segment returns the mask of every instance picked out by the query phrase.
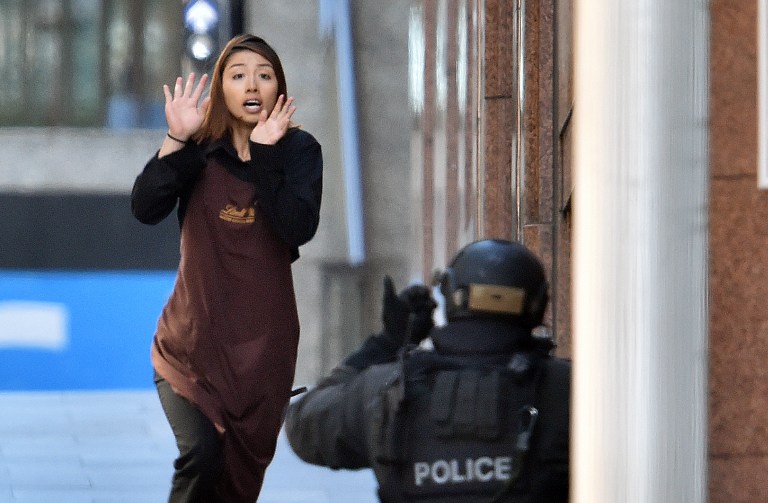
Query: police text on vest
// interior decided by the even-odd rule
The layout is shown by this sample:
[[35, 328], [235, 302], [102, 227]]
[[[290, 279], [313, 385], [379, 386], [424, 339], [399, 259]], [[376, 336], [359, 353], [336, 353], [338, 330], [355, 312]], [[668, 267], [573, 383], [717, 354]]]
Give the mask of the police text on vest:
[[510, 478], [511, 464], [511, 457], [502, 456], [493, 458], [486, 456], [475, 459], [467, 458], [462, 462], [456, 459], [439, 459], [432, 462], [417, 462], [413, 463], [415, 485], [420, 486], [425, 483], [444, 484], [456, 484], [477, 481], [481, 482], [498, 481], [505, 481]]

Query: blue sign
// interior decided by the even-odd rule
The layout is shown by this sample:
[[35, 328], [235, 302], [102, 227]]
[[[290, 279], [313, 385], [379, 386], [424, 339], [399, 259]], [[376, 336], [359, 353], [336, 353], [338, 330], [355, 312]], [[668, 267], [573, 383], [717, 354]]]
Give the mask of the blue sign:
[[149, 351], [159, 315], [173, 287], [176, 271], [93, 272], [0, 271], [0, 390], [143, 389], [153, 387]]

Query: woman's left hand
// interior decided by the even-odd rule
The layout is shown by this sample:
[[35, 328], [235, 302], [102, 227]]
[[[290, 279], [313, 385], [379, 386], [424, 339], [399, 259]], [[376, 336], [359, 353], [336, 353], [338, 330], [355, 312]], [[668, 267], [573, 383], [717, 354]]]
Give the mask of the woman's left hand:
[[250, 140], [256, 143], [274, 145], [284, 136], [290, 124], [291, 118], [296, 109], [293, 105], [293, 97], [290, 97], [286, 100], [284, 95], [280, 95], [271, 113], [268, 116], [266, 111], [262, 111], [257, 124], [252, 131], [250, 135]]

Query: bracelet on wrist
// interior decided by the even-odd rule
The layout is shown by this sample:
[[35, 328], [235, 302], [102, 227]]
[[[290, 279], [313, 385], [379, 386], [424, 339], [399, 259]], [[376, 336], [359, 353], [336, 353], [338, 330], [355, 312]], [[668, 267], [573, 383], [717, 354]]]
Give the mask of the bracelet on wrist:
[[175, 137], [169, 132], [167, 132], [167, 137], [174, 141], [175, 141], [182, 144], [186, 144], [188, 142]]

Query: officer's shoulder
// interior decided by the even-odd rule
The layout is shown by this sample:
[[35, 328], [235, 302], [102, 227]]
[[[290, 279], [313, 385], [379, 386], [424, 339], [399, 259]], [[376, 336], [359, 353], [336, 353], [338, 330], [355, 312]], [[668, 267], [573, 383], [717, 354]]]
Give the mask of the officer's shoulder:
[[397, 362], [382, 363], [369, 366], [360, 372], [357, 377], [363, 380], [366, 388], [370, 390], [384, 388], [394, 384], [401, 375], [402, 366]]

